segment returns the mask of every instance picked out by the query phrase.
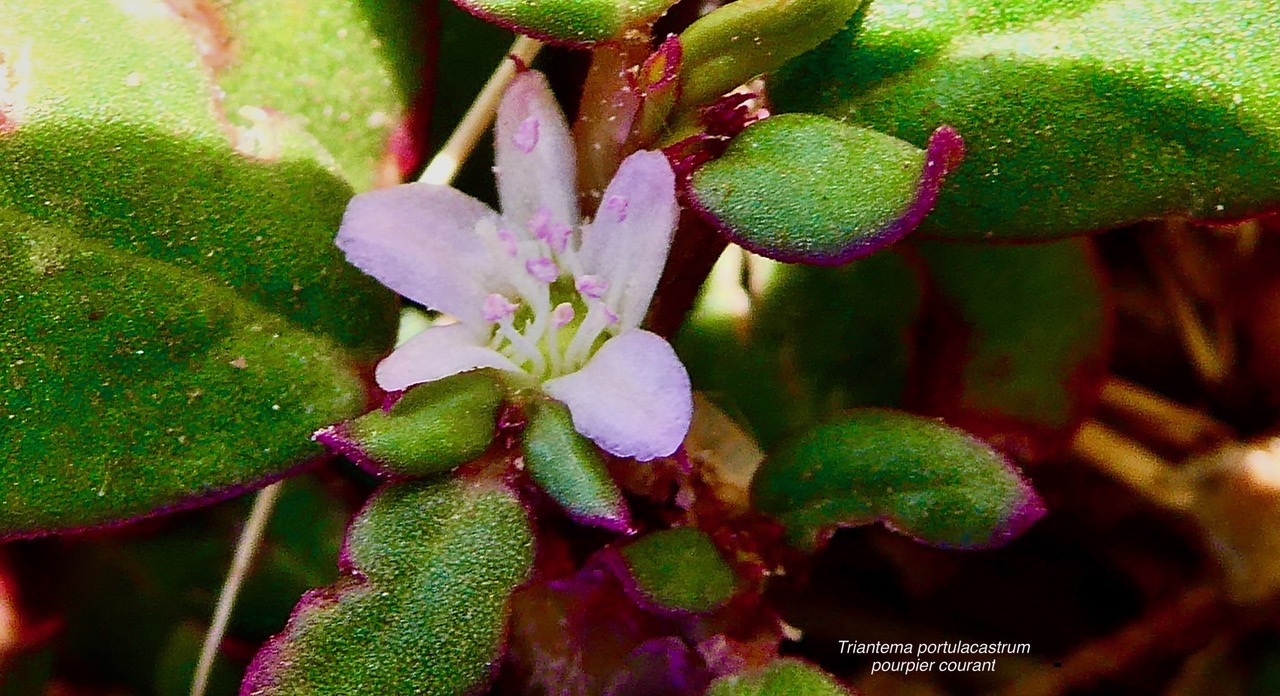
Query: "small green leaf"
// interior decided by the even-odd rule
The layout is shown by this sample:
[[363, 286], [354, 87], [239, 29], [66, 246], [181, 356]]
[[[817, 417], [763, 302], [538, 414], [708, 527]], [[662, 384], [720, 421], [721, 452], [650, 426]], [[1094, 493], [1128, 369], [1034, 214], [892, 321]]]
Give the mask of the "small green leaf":
[[964, 432], [933, 420], [891, 410], [859, 409], [817, 427], [770, 456], [757, 472], [751, 489], [754, 507], [784, 523], [789, 537], [799, 547], [813, 549], [836, 527], [861, 525], [880, 521], [890, 528], [931, 545], [956, 548], [981, 548], [1003, 544], [1020, 534], [1045, 513], [1042, 503], [1032, 488], [1002, 455]]
[[949, 181], [936, 209], [921, 228], [924, 233], [966, 238], [1045, 239], [1089, 232], [1164, 215], [1236, 219], [1275, 207], [1280, 201], [1280, 84], [1280, 34], [1273, 30], [1277, 4], [1247, 0], [1031, 0], [875, 0], [862, 20], [786, 67], [770, 85], [770, 95], [779, 110], [823, 113], [921, 144], [943, 123], [958, 129], [972, 154]]
[[673, 4], [675, 0], [454, 0], [459, 6], [477, 16], [520, 33], [554, 43], [572, 46], [585, 46], [619, 37], [625, 32], [658, 18]]
[[586, 524], [622, 532], [630, 531], [629, 513], [621, 491], [609, 472], [595, 445], [575, 431], [568, 408], [556, 401], [545, 399], [527, 405], [528, 422], [523, 437], [523, 451], [526, 468], [532, 479], [576, 520]]
[[349, 531], [343, 565], [351, 575], [337, 584], [304, 596], [284, 632], [263, 646], [245, 678], [241, 692], [269, 696], [280, 694], [452, 694], [476, 692], [488, 683], [501, 654], [510, 593], [527, 578], [533, 559], [533, 537], [524, 509], [512, 491], [493, 483], [446, 482], [390, 484], [375, 495]]
[[506, 392], [492, 373], [481, 370], [461, 374], [413, 387], [387, 411], [379, 409], [352, 420], [316, 432], [315, 439], [332, 450], [345, 455], [374, 472], [405, 476], [427, 476], [451, 470], [481, 456], [493, 441], [498, 413]]
[[713, 541], [705, 533], [695, 528], [684, 527], [651, 533], [622, 548], [620, 553], [640, 598], [665, 609], [702, 613], [722, 606], [735, 592], [737, 583], [735, 573], [724, 560]]
[[926, 151], [884, 134], [815, 115], [789, 114], [758, 121], [735, 138], [723, 156], [696, 170], [691, 181], [695, 205], [731, 239], [747, 249], [777, 260], [834, 266], [871, 253], [902, 238], [916, 227], [933, 206], [942, 179], [963, 154], [963, 143], [953, 129], [941, 128], [931, 137]]
[[840, 30], [868, 0], [739, 0], [713, 10], [689, 26], [679, 37], [683, 53], [680, 81], [681, 85], [680, 105], [686, 107], [704, 104], [816, 47]]
[[799, 660], [789, 659], [780, 659], [753, 673], [729, 675], [718, 678], [710, 686], [705, 696], [850, 696], [851, 692], [832, 677], [813, 666]]
[[936, 331], [920, 354], [916, 405], [1027, 459], [1042, 458], [1065, 446], [1070, 436], [1095, 403], [1107, 370], [1108, 306], [1099, 269], [1088, 239], [1024, 246], [992, 246], [935, 242], [918, 245], [939, 301], [930, 304], [935, 326], [961, 326], [960, 330]]

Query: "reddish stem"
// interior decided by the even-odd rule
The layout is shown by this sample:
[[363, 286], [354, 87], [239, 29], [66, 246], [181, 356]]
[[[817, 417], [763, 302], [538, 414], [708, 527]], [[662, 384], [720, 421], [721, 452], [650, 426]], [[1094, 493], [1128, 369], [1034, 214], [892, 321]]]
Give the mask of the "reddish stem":
[[614, 43], [606, 44], [593, 51], [591, 63], [584, 83], [578, 116], [573, 128], [578, 160], [578, 184], [582, 210], [595, 210], [605, 187], [627, 154], [625, 145], [630, 135], [641, 101], [640, 96], [634, 88], [634, 69], [650, 55], [649, 34], [644, 31], [636, 31]]
[[728, 244], [727, 240], [703, 220], [694, 210], [684, 208], [662, 277], [659, 282], [646, 322], [649, 329], [665, 337], [670, 337], [677, 331], [694, 305], [701, 287], [720, 255]]

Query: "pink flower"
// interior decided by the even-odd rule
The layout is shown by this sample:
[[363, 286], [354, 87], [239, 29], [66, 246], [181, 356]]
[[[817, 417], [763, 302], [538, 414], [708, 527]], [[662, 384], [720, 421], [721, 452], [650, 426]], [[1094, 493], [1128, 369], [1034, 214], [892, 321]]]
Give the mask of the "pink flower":
[[661, 152], [637, 152], [625, 160], [605, 192], [595, 220], [580, 220], [576, 200], [574, 149], [567, 124], [540, 72], [526, 71], [516, 77], [499, 105], [496, 128], [496, 171], [501, 213], [450, 187], [418, 183], [356, 195], [348, 208], [336, 240], [350, 262], [402, 295], [458, 319], [456, 324], [432, 327], [402, 345], [378, 365], [375, 378], [383, 389], [399, 390], [477, 368], [508, 370], [515, 386], [535, 385], [570, 408], [575, 428], [610, 453], [644, 461], [674, 453], [689, 430], [692, 406], [690, 378], [665, 339], [639, 328], [662, 272], [678, 216], [674, 172]]

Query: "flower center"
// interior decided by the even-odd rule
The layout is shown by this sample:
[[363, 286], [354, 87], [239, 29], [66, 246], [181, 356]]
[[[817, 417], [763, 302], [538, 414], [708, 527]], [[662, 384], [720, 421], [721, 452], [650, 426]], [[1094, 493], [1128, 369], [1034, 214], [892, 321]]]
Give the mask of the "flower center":
[[[499, 352], [540, 381], [576, 371], [591, 357], [608, 333], [616, 332], [619, 318], [615, 309], [621, 288], [611, 288], [606, 280], [583, 270], [578, 255], [580, 240], [570, 225], [558, 219], [544, 207], [523, 224], [505, 219], [500, 228], [491, 222], [481, 223], [476, 232], [488, 243], [508, 290], [488, 295], [482, 306], [482, 318], [494, 327], [489, 347]], [[626, 215], [627, 200], [615, 195], [601, 208], [601, 214]]]

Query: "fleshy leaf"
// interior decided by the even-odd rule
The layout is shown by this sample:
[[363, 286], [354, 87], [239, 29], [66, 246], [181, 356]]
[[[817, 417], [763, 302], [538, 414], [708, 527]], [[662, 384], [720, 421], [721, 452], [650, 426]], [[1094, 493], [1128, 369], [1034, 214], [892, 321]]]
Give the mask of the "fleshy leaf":
[[426, 476], [451, 470], [480, 456], [493, 441], [498, 413], [505, 393], [501, 384], [488, 371], [474, 371], [414, 387], [386, 411], [379, 409], [352, 420], [319, 431], [314, 436], [317, 441], [374, 472], [405, 476]]
[[937, 299], [930, 303], [929, 331], [923, 336], [913, 405], [977, 434], [1005, 450], [1029, 459], [1042, 458], [1065, 446], [1075, 428], [1095, 404], [1107, 369], [1106, 355], [1109, 342], [1109, 308], [1098, 266], [1087, 239], [1026, 246], [991, 246], [935, 242], [919, 245]]
[[625, 567], [623, 577], [629, 577], [633, 584], [631, 588], [640, 599], [667, 610], [700, 613], [710, 611], [724, 604], [734, 593], [737, 583], [735, 574], [722, 557], [714, 542], [703, 532], [695, 528], [684, 527], [651, 533], [621, 548], [620, 555]]
[[853, 693], [830, 676], [813, 666], [799, 660], [789, 659], [779, 659], [762, 669], [752, 673], [729, 675], [714, 680], [705, 696], [848, 696]]
[[884, 409], [860, 409], [812, 429], [765, 460], [752, 483], [753, 506], [783, 523], [792, 542], [801, 548], [814, 549], [837, 527], [883, 522], [886, 526], [932, 546], [967, 549], [997, 546], [1017, 537], [1045, 513], [1039, 497], [1012, 464], [995, 450], [966, 433], [935, 420]]
[[107, 245], [10, 213], [0, 213], [0, 363], [6, 365], [0, 401], [0, 433], [8, 451], [0, 467], [0, 533], [21, 534], [94, 524], [143, 514], [193, 495], [209, 495], [279, 471], [320, 452], [305, 436], [329, 418], [358, 411], [366, 392], [338, 344], [262, 309], [202, 274], [111, 249]]
[[460, 7], [483, 19], [511, 29], [516, 32], [561, 45], [584, 46], [619, 37], [626, 31], [660, 17], [675, 0], [454, 0]]
[[[216, 70], [232, 44], [238, 61], [255, 61], [254, 49], [234, 41], [212, 3], [190, 18], [162, 3], [110, 3], [70, 0], [52, 5], [1, 0], [0, 55], [12, 99], [0, 100], [0, 275], [4, 308], [0, 315], [0, 436], [10, 448], [0, 465], [0, 535], [31, 534], [114, 522], [231, 493], [299, 465], [324, 451], [305, 439], [317, 427], [358, 414], [368, 399], [360, 374], [390, 343], [395, 319], [394, 297], [344, 263], [331, 241], [350, 191], [325, 143], [307, 130], [303, 116], [249, 103], [227, 113]], [[342, 105], [351, 120], [364, 122], [370, 109], [399, 101], [381, 85], [374, 85]], [[313, 106], [328, 106], [345, 76], [325, 73], [305, 85]], [[326, 0], [296, 12], [290, 27], [304, 34], [330, 4], [350, 8], [347, 0]], [[344, 47], [341, 59], [387, 67], [371, 40]], [[275, 30], [282, 57], [313, 50], [299, 35]], [[369, 159], [382, 154], [371, 134], [360, 147]]]
[[695, 106], [709, 102], [757, 76], [772, 71], [793, 58], [814, 48], [838, 32], [855, 13], [866, 4], [867, 0], [740, 0], [719, 7], [691, 24], [679, 37], [683, 53], [680, 81], [681, 88], [680, 103], [684, 106]]
[[268, 642], [256, 657], [241, 687], [241, 694], [364, 694], [395, 693], [451, 694], [476, 692], [490, 680], [501, 652], [511, 591], [526, 579], [532, 564], [533, 538], [524, 509], [512, 492], [496, 484], [449, 481], [431, 484], [391, 484], [379, 491], [351, 526], [341, 566], [350, 576], [333, 586], [308, 593], [299, 604], [283, 633]]
[[1251, 0], [1222, 0], [1209, 7], [1196, 0], [1016, 0], [876, 0], [862, 20], [780, 71], [769, 92], [779, 110], [816, 112], [874, 128], [919, 145], [939, 126], [947, 123], [963, 134], [971, 155], [951, 178], [922, 233], [969, 238], [1044, 239], [1082, 233], [1165, 215], [1239, 219], [1280, 204], [1280, 139], [1280, 33], [1260, 29], [1273, 25], [1276, 6]]
[[523, 437], [523, 452], [526, 469], [535, 482], [577, 521], [615, 531], [628, 531], [630, 527], [629, 513], [621, 491], [610, 475], [601, 456], [591, 441], [576, 432], [569, 411], [564, 405], [552, 400], [542, 400], [527, 406], [528, 421]]
[[734, 242], [761, 255], [778, 260], [823, 265], [837, 265], [871, 253], [897, 241], [914, 229], [933, 207], [944, 177], [963, 155], [964, 145], [957, 132], [944, 126], [932, 134], [925, 151], [877, 131], [855, 127], [818, 115], [788, 114], [758, 121], [734, 139], [722, 157], [698, 169], [691, 179], [693, 203]]
[[420, 86], [423, 47], [427, 46], [431, 11], [415, 0], [310, 0], [301, 4], [287, 0], [235, 0], [220, 3], [195, 2], [216, 7], [232, 43], [219, 48], [226, 51], [226, 63], [216, 63], [218, 88], [223, 92], [223, 109], [232, 115], [244, 107], [266, 109], [301, 124], [332, 156], [335, 164], [358, 191], [386, 180], [383, 168], [392, 132], [405, 120], [405, 105]]

